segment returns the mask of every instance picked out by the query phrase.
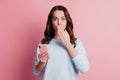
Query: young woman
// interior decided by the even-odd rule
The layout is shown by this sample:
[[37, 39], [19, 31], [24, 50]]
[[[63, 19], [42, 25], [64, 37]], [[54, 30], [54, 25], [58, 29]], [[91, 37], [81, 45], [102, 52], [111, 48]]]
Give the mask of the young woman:
[[[67, 9], [63, 6], [61, 5], [57, 5], [52, 8], [48, 16], [48, 18], [46, 28], [44, 33], [44, 37], [39, 43], [37, 47], [37, 53], [36, 51], [35, 61], [33, 67], [33, 73], [36, 75], [42, 75], [41, 80], [78, 80], [78, 73], [79, 71], [83, 73], [87, 72], [89, 69], [89, 64], [85, 50], [82, 43], [80, 39], [76, 38], [75, 37], [73, 31], [73, 25], [72, 20]], [[47, 50], [43, 51], [40, 49], [42, 48], [38, 46], [41, 44], [46, 44]]]

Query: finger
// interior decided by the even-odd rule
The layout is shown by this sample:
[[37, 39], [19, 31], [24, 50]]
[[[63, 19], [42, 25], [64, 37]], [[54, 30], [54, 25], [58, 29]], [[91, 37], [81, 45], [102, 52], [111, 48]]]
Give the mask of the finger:
[[46, 55], [42, 58], [46, 60], [47, 58], [48, 60], [48, 55]]
[[61, 31], [62, 30], [62, 26], [60, 24], [59, 26], [58, 24], [57, 29]]
[[41, 53], [39, 56], [39, 58], [40, 58], [45, 55], [47, 55], [45, 53]]
[[46, 62], [48, 58], [48, 56], [43, 56], [45, 57], [40, 58], [40, 60]]
[[60, 39], [63, 40], [64, 40], [64, 35], [65, 35], [64, 31], [59, 24], [58, 29], [58, 31], [57, 32], [59, 36]]
[[46, 60], [46, 57], [48, 56], [43, 56], [39, 59]]
[[59, 30], [58, 33], [61, 38], [64, 36], [62, 35], [65, 35], [63, 31], [61, 30]]
[[59, 27], [61, 31], [64, 31], [65, 30], [61, 24], [60, 27]]
[[46, 53], [45, 53], [40, 56], [43, 57], [47, 55]]
[[58, 32], [60, 35], [63, 31], [59, 25]]
[[45, 56], [44, 54], [43, 57], [46, 56], [49, 58], [50, 58], [49, 54], [46, 52]]
[[60, 26], [59, 31], [59, 33], [62, 34], [64, 34], [64, 28], [63, 30]]
[[49, 55], [45, 54], [43, 55], [41, 56], [43, 57], [47, 56]]

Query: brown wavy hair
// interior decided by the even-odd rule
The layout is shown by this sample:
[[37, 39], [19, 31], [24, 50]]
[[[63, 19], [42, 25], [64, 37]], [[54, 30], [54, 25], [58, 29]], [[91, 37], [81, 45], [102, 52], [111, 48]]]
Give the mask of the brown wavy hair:
[[70, 41], [72, 45], [73, 43], [75, 48], [76, 44], [75, 43], [76, 39], [73, 32], [73, 24], [72, 20], [68, 11], [65, 7], [61, 5], [56, 5], [58, 6], [54, 6], [51, 10], [48, 16], [46, 27], [45, 31], [44, 32], [44, 38], [41, 40], [42, 44], [50, 44], [48, 43], [52, 40], [51, 39], [55, 37], [55, 30], [53, 29], [52, 20], [54, 12], [57, 10], [63, 11], [67, 21], [67, 24], [66, 29], [70, 37]]

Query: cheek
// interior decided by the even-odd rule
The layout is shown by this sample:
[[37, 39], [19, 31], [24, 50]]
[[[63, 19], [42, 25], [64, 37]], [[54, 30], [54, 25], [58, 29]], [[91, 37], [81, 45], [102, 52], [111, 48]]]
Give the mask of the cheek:
[[67, 25], [67, 24], [66, 21], [63, 25], [65, 29]]
[[52, 22], [53, 28], [56, 29], [57, 23], [53, 21]]

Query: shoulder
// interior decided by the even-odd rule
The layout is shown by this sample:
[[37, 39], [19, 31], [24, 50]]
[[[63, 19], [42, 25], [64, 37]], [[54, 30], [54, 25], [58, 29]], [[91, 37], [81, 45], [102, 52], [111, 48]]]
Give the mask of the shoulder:
[[38, 44], [41, 44], [43, 42], [40, 40], [39, 39]]
[[82, 40], [79, 38], [77, 38], [75, 42], [76, 44], [76, 48], [79, 48], [84, 47]]
[[39, 39], [38, 42], [38, 44], [42, 44], [42, 40], [44, 39]]
[[75, 45], [82, 43], [82, 42], [80, 38], [77, 38], [75, 42], [77, 44]]

